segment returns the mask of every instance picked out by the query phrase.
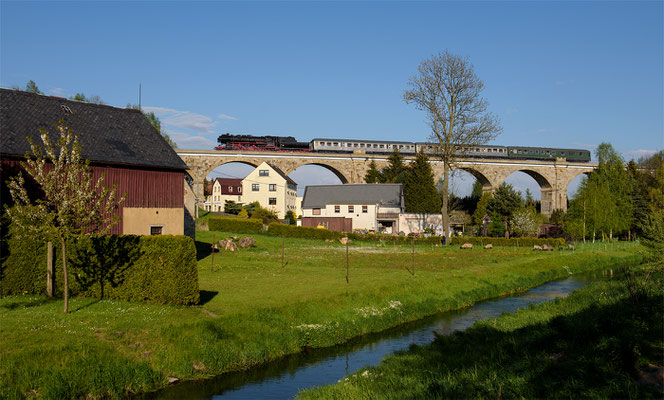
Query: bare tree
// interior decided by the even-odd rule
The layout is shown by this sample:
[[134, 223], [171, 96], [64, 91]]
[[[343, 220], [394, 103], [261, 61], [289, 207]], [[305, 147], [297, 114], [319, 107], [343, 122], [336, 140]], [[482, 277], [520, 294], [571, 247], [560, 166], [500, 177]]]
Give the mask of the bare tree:
[[468, 59], [445, 51], [430, 57], [419, 65], [417, 74], [409, 79], [408, 84], [409, 88], [403, 94], [404, 101], [409, 104], [414, 103], [416, 108], [424, 111], [431, 130], [431, 149], [433, 154], [440, 157], [444, 165], [442, 192], [442, 205], [441, 209], [444, 231], [447, 235], [449, 231], [448, 202], [449, 182], [449, 173], [453, 168], [456, 161], [466, 153], [471, 146], [484, 144], [496, 137], [502, 130], [496, 116], [487, 111], [487, 101], [480, 95], [484, 85], [474, 72], [474, 68]]
[[43, 190], [44, 196], [33, 202], [26, 188], [25, 180], [22, 174], [11, 178], [9, 184], [10, 192], [15, 203], [14, 207], [8, 209], [8, 214], [21, 233], [29, 237], [31, 233], [44, 235], [57, 241], [61, 247], [64, 293], [64, 313], [68, 312], [69, 293], [66, 244], [68, 240], [73, 239], [80, 235], [102, 234], [108, 232], [113, 225], [119, 221], [119, 216], [113, 215], [125, 198], [116, 199], [115, 188], [107, 189], [103, 184], [103, 176], [95, 181], [88, 161], [82, 158], [78, 137], [61, 121], [56, 125], [59, 135], [57, 142], [53, 144], [45, 128], [40, 128], [43, 146], [33, 144], [29, 137], [32, 154], [26, 154], [26, 161], [21, 165]]

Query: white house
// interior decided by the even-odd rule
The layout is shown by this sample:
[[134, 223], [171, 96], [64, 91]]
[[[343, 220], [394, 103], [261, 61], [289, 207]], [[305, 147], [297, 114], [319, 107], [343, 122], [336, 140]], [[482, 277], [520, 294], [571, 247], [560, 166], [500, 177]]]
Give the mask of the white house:
[[208, 211], [219, 212], [223, 212], [224, 210], [226, 200], [231, 200], [240, 203], [242, 202], [242, 179], [222, 178], [216, 178], [214, 182], [211, 195], [207, 196], [203, 208]]
[[388, 233], [399, 233], [399, 216], [404, 210], [403, 192], [401, 184], [346, 184], [342, 185], [328, 185], [306, 186], [302, 206], [303, 224], [324, 222], [326, 218], [330, 220], [344, 218], [352, 220], [352, 230], [364, 230]]
[[277, 214], [278, 218], [283, 219], [288, 211], [296, 212], [297, 208], [296, 200], [297, 192], [297, 184], [282, 171], [277, 167], [265, 162], [264, 162], [242, 179], [242, 203], [248, 204], [257, 200], [262, 207], [273, 210]]

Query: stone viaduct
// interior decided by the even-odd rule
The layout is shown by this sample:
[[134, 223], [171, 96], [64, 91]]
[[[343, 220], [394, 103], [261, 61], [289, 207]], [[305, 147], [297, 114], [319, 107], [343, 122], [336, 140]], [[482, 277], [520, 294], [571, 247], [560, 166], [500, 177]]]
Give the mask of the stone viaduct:
[[[193, 189], [197, 202], [204, 202], [203, 181], [214, 169], [226, 163], [235, 162], [244, 163], [255, 167], [265, 161], [279, 167], [284, 173], [289, 174], [299, 167], [305, 165], [318, 165], [330, 170], [344, 183], [364, 183], [364, 177], [372, 160], [376, 163], [378, 170], [388, 165], [387, 155], [314, 153], [302, 152], [289, 152], [190, 150], [176, 149], [178, 154], [190, 168], [189, 173], [193, 180]], [[541, 214], [550, 215], [554, 209], [567, 209], [567, 186], [578, 175], [589, 172], [596, 168], [596, 164], [588, 163], [568, 162], [561, 158], [551, 161], [465, 158], [459, 161], [455, 167], [471, 173], [483, 186], [485, 191], [493, 191], [511, 174], [517, 171], [522, 171], [535, 179], [541, 188]], [[431, 163], [437, 183], [443, 174], [443, 163], [432, 158]], [[415, 157], [404, 155], [404, 162], [410, 162]]]

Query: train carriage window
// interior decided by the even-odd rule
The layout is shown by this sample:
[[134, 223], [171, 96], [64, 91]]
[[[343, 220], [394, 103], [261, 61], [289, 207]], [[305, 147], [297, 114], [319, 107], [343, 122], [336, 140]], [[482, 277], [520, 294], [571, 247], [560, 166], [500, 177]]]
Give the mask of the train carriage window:
[[379, 145], [380, 148], [384, 148], [384, 145], [382, 144]]
[[377, 144], [373, 144], [373, 148], [377, 148], [379, 146]]
[[358, 143], [354, 143], [353, 146], [354, 147], [358, 147]]
[[338, 142], [334, 142], [333, 145], [334, 147], [338, 147], [339, 143]]

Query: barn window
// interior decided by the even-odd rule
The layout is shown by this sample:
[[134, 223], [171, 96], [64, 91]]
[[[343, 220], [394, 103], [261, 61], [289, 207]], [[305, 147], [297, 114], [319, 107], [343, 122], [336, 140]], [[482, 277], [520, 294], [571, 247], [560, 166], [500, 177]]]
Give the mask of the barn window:
[[312, 210], [312, 214], [315, 215], [321, 215], [321, 209], [319, 208], [313, 208]]
[[259, 176], [269, 176], [269, 170], [259, 170]]
[[278, 185], [274, 184], [269, 184], [269, 191], [276, 191], [276, 186]]
[[259, 191], [259, 184], [252, 184], [252, 191]]
[[233, 192], [233, 188], [234, 187], [230, 186], [229, 185], [228, 190], [231, 194]]
[[367, 205], [363, 205], [362, 208], [362, 213], [368, 213], [368, 207]]
[[277, 199], [275, 198], [269, 198], [269, 205], [276, 205], [277, 203]]
[[349, 213], [353, 213], [354, 211], [354, 207], [353, 205], [349, 205], [348, 207], [348, 211]]
[[160, 235], [162, 234], [163, 226], [151, 226], [150, 229], [150, 235]]
[[334, 212], [336, 213], [340, 213], [340, 207], [339, 205], [335, 205], [334, 208]]

